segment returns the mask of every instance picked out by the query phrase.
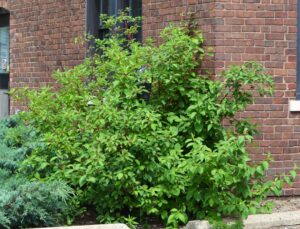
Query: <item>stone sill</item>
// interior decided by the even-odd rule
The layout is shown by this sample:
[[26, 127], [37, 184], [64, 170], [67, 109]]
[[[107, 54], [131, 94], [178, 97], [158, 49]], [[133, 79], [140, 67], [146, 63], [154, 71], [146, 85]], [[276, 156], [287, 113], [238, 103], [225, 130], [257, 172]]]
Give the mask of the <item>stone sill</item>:
[[292, 112], [299, 112], [300, 110], [300, 100], [290, 100], [289, 103], [289, 111]]

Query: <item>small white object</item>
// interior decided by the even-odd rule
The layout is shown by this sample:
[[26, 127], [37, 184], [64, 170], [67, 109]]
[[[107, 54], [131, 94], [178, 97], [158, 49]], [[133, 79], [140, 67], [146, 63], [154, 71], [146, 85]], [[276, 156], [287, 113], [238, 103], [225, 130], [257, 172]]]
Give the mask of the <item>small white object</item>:
[[300, 111], [300, 100], [290, 100], [289, 103], [289, 111], [293, 112], [297, 112]]
[[94, 102], [91, 100], [87, 102], [87, 105], [90, 106], [95, 106]]
[[5, 71], [7, 70], [7, 59], [5, 58], [3, 58], [1, 62], [2, 70]]
[[95, 106], [95, 102], [96, 96], [92, 96], [91, 99], [90, 97], [88, 103], [87, 101], [87, 106]]
[[0, 120], [5, 118], [8, 117], [9, 113], [9, 97], [7, 93], [7, 90], [5, 90], [1, 89], [0, 92]]

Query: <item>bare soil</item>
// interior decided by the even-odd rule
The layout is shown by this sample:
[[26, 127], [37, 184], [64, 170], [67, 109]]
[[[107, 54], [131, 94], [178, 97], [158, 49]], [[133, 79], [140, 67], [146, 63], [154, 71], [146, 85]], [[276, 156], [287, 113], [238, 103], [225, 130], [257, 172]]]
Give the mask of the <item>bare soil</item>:
[[[273, 201], [274, 205], [273, 212], [278, 212], [295, 211], [300, 210], [300, 196], [298, 197], [277, 197], [279, 198], [272, 197], [267, 200], [269, 201]], [[94, 210], [92, 211], [88, 211], [86, 215], [81, 218], [76, 220], [75, 225], [83, 225], [96, 224], [96, 214]], [[142, 225], [138, 226], [138, 229], [163, 229], [163, 228], [162, 224], [155, 219], [149, 219], [148, 224], [148, 226]], [[271, 229], [300, 229], [300, 225], [294, 225], [296, 226], [275, 227]]]
[[[273, 213], [278, 212], [295, 211], [300, 210], [300, 196], [298, 197], [272, 197], [267, 200], [269, 201], [273, 201], [274, 203]], [[294, 226], [275, 227], [269, 229], [300, 229], [300, 225], [296, 225]], [[155, 225], [153, 224], [149, 227], [152, 229], [162, 229], [164, 228], [160, 225]], [[140, 226], [139, 229], [145, 228], [146, 227]]]
[[300, 210], [300, 196], [298, 197], [284, 197], [274, 198], [270, 198], [270, 200], [274, 201], [275, 205], [273, 212], [278, 212], [295, 211]]

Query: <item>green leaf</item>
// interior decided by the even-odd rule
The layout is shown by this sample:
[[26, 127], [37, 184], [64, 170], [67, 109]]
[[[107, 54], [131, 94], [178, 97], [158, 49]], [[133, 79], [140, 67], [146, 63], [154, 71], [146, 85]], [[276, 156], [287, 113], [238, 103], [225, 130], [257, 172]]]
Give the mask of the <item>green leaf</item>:
[[124, 174], [122, 173], [117, 173], [117, 175], [116, 175], [119, 180], [121, 180], [123, 178]]
[[97, 179], [94, 177], [88, 177], [87, 181], [92, 183], [96, 183]]
[[82, 187], [86, 182], [86, 175], [82, 176], [81, 176], [79, 180], [79, 186]]
[[295, 179], [297, 175], [297, 172], [295, 170], [291, 170], [290, 172], [290, 176], [291, 175], [293, 179]]

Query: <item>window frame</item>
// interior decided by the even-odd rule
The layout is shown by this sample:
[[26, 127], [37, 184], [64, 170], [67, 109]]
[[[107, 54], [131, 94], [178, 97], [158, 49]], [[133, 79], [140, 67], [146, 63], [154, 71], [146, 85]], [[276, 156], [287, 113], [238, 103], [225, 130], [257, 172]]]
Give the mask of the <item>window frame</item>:
[[5, 10], [4, 8], [0, 8], [0, 28], [4, 29], [1, 31], [6, 32], [7, 38], [7, 45], [8, 51], [7, 49], [6, 63], [7, 67], [6, 71], [4, 70], [2, 70], [2, 56], [0, 56], [0, 89], [3, 90], [8, 90], [9, 88], [9, 84], [10, 66], [10, 35], [9, 31], [10, 27], [10, 16], [9, 11]]
[[[101, 36], [101, 32], [105, 33], [105, 28], [101, 27], [101, 23], [99, 17], [100, 13], [106, 13], [109, 15], [116, 15], [116, 13], [120, 10], [124, 9], [129, 6], [132, 10], [132, 16], [142, 16], [142, 0], [125, 0], [127, 1], [121, 0], [87, 0], [86, 3], [86, 31], [87, 33], [92, 35], [96, 38], [102, 38], [105, 36]], [[108, 12], [103, 12], [103, 5], [105, 1], [112, 3], [113, 1], [113, 7], [106, 7]], [[142, 42], [142, 27], [137, 35], [137, 39], [141, 42]], [[114, 8], [113, 10], [111, 9]]]
[[297, 44], [296, 42], [297, 50], [297, 61], [296, 66], [297, 64], [296, 75], [296, 100], [299, 101], [300, 101], [300, 4], [298, 0], [297, 7]]

